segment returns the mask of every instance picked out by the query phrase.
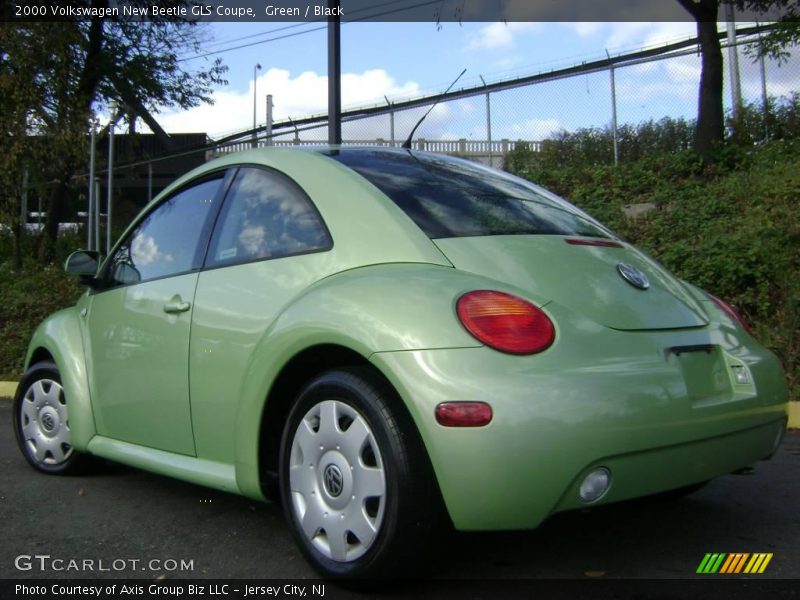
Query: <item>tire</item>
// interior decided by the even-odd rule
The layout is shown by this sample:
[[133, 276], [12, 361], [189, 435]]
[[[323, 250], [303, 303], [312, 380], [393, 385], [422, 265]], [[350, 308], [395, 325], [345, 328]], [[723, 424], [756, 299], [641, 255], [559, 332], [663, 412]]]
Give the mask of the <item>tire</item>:
[[82, 458], [71, 446], [69, 434], [69, 423], [66, 400], [61, 383], [60, 375], [55, 364], [51, 362], [39, 362], [30, 367], [23, 376], [18, 387], [13, 406], [13, 424], [18, 445], [23, 455], [31, 466], [41, 472], [54, 475], [68, 474], [75, 471]]
[[285, 515], [291, 531], [305, 557], [316, 570], [326, 577], [340, 579], [398, 577], [424, 556], [433, 523], [438, 519], [441, 502], [418, 433], [391, 387], [367, 370], [347, 369], [326, 372], [315, 378], [300, 394], [290, 412], [283, 432], [280, 457], [280, 486]]

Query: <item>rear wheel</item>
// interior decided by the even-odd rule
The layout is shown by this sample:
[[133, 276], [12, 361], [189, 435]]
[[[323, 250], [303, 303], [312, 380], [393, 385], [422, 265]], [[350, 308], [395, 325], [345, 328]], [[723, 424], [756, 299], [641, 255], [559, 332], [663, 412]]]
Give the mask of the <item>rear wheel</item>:
[[306, 558], [323, 576], [343, 578], [401, 575], [403, 567], [423, 553], [436, 513], [427, 461], [409, 417], [394, 404], [398, 401], [392, 389], [367, 370], [334, 370], [320, 375], [301, 393], [289, 415], [283, 435], [281, 453], [281, 495], [289, 526]]
[[67, 403], [57, 366], [51, 362], [41, 362], [32, 366], [23, 376], [18, 387], [14, 405], [14, 426], [18, 444], [27, 461], [37, 470], [50, 474], [65, 474], [73, 470], [81, 459], [71, 446]]

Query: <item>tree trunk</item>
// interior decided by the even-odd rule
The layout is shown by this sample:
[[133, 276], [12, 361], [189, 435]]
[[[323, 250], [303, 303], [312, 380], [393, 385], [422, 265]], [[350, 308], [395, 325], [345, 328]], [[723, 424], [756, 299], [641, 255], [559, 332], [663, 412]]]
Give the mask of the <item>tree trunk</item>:
[[717, 19], [720, 0], [676, 0], [696, 20], [698, 37], [702, 59], [702, 66], [699, 93], [698, 110], [694, 144], [696, 152], [707, 162], [711, 161], [711, 153], [714, 145], [723, 140], [724, 126], [723, 101], [723, 70], [722, 53], [717, 30]]
[[[87, 128], [92, 104], [102, 73], [101, 64], [103, 60], [104, 25], [102, 18], [94, 17], [91, 22], [86, 43], [86, 53], [82, 70], [74, 97], [64, 103], [61, 109], [65, 113], [62, 117], [71, 112], [78, 116], [76, 122], [85, 123]], [[55, 260], [55, 251], [59, 225], [63, 221], [66, 211], [67, 194], [72, 176], [83, 168], [80, 162], [75, 163], [70, 159], [66, 163], [60, 173], [55, 174], [56, 182], [47, 201], [47, 214], [43, 235], [40, 240], [38, 255], [39, 260], [43, 265]], [[107, 8], [109, 0], [92, 0], [91, 7], [98, 9]]]
[[721, 48], [717, 32], [717, 22], [702, 21], [697, 23], [697, 28], [702, 56], [702, 67], [699, 94], [698, 113], [695, 135], [695, 149], [706, 162], [711, 162], [711, 153], [714, 145], [722, 141], [724, 132], [723, 91], [723, 61]]
[[69, 185], [68, 179], [72, 173], [61, 173], [50, 192], [46, 205], [47, 216], [45, 221], [43, 234], [40, 239], [40, 243], [38, 255], [39, 261], [43, 264], [47, 264], [53, 262], [56, 257], [56, 242], [60, 223], [64, 220], [65, 212], [66, 197]]

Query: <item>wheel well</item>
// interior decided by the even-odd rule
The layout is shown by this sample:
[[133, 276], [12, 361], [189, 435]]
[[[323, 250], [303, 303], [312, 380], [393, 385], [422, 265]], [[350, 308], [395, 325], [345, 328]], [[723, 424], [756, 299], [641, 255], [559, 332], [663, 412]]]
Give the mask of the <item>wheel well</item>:
[[35, 349], [27, 366], [29, 367], [37, 363], [45, 361], [53, 362], [54, 364], [54, 359], [49, 351], [42, 347], [38, 347], [40, 348]]
[[261, 476], [261, 487], [267, 497], [277, 500], [279, 496], [278, 483], [278, 465], [281, 439], [285, 420], [294, 401], [304, 386], [320, 373], [337, 368], [357, 366], [370, 368], [378, 372], [361, 354], [342, 346], [334, 345], [318, 345], [306, 349], [297, 354], [285, 365], [276, 379], [268, 394], [260, 428], [259, 469]]
[[[281, 439], [286, 418], [295, 400], [305, 385], [322, 373], [333, 369], [349, 367], [359, 367], [370, 371], [394, 391], [393, 387], [383, 373], [359, 353], [342, 346], [328, 344], [310, 347], [294, 356], [283, 368], [274, 383], [267, 397], [265, 410], [262, 415], [259, 440], [259, 470], [262, 490], [269, 499], [278, 500], [280, 496], [279, 490], [278, 469]], [[405, 413], [409, 423], [414, 423], [406, 406], [395, 392], [398, 402], [397, 408]], [[420, 446], [428, 460], [427, 453], [420, 438]]]

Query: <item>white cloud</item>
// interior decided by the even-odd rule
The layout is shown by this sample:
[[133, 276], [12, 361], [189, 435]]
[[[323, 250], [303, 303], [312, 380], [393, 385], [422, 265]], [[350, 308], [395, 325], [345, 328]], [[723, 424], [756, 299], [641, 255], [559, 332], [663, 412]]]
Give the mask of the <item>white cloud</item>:
[[528, 141], [539, 141], [550, 137], [555, 133], [563, 128], [559, 120], [551, 118], [549, 119], [530, 119], [520, 122], [514, 123], [498, 132], [500, 135], [494, 137], [504, 138], [514, 140], [520, 139]]
[[598, 36], [607, 31], [603, 44], [611, 52], [627, 49], [662, 45], [666, 43], [696, 35], [696, 26], [693, 21], [679, 22], [632, 22], [584, 22], [564, 23], [563, 25], [583, 38]]
[[[293, 77], [289, 70], [272, 68], [258, 77], [256, 90], [258, 95], [257, 122], [262, 125], [265, 120], [265, 98], [268, 93], [273, 94], [274, 110], [274, 120], [279, 121], [288, 117], [295, 118], [327, 112], [327, 77], [308, 70]], [[166, 111], [156, 117], [164, 129], [170, 133], [189, 132], [208, 132], [212, 137], [252, 127], [253, 103], [253, 82], [246, 91], [219, 90], [213, 94], [215, 104], [205, 105], [179, 112]], [[418, 83], [411, 81], [399, 85], [384, 69], [372, 69], [359, 74], [347, 73], [342, 75], [342, 102], [344, 107], [377, 103], [384, 104], [383, 96], [393, 97], [419, 94]]]
[[539, 30], [543, 26], [539, 23], [527, 22], [495, 22], [481, 28], [478, 33], [471, 38], [468, 47], [469, 50], [486, 49], [509, 48], [514, 45], [514, 36], [521, 33]]

